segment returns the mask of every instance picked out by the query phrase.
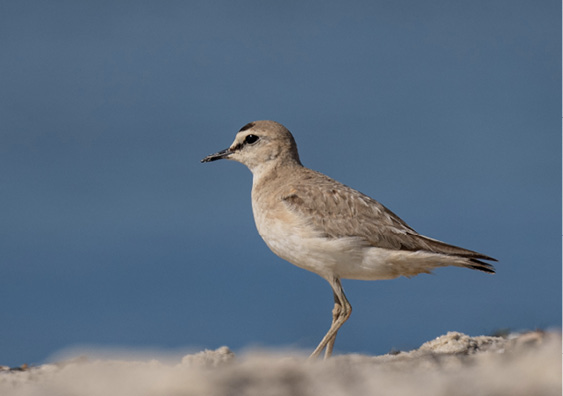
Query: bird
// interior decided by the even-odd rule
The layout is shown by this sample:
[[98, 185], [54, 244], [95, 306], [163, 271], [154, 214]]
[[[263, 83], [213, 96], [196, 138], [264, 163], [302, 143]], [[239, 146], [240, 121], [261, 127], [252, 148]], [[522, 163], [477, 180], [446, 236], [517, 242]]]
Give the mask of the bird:
[[253, 214], [257, 231], [271, 251], [283, 259], [299, 267], [317, 274], [329, 282], [333, 292], [334, 302], [331, 327], [308, 358], [315, 359], [324, 351], [324, 360], [331, 356], [338, 331], [351, 315], [352, 308], [342, 288], [341, 279], [374, 280], [394, 279], [400, 276], [410, 277], [423, 273], [430, 273], [435, 268], [447, 266], [463, 267], [493, 274], [495, 270], [492, 264], [485, 262], [498, 260], [480, 253], [459, 247], [419, 234], [394, 213], [374, 199], [323, 174], [302, 165], [294, 137], [286, 127], [275, 121], [261, 120], [248, 123], [238, 131], [230, 147], [201, 159], [202, 164], [222, 159], [234, 160], [245, 165], [253, 174], [251, 197]]

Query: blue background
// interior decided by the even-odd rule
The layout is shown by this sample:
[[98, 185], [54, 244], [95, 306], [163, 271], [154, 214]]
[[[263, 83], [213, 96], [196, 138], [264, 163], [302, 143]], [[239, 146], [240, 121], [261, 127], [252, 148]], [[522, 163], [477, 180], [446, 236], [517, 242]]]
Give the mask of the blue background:
[[0, 3], [0, 202], [0, 365], [39, 364], [58, 350], [78, 345], [136, 348], [215, 348], [225, 344], [238, 351], [248, 347], [312, 349], [330, 326], [333, 293], [324, 279], [291, 265], [272, 254], [255, 231], [250, 204], [251, 173], [241, 165], [227, 161], [202, 165], [200, 158], [229, 146], [241, 125], [257, 119], [273, 119], [286, 125], [295, 134], [303, 163], [380, 200], [420, 233], [499, 258], [496, 276], [457, 268], [439, 269], [435, 275], [376, 282], [343, 281], [354, 313], [337, 338], [336, 352], [387, 353], [391, 348], [408, 349], [453, 329], [477, 336], [497, 331], [557, 327], [561, 325], [561, 4], [557, 1], [223, 1], [4, 1]]

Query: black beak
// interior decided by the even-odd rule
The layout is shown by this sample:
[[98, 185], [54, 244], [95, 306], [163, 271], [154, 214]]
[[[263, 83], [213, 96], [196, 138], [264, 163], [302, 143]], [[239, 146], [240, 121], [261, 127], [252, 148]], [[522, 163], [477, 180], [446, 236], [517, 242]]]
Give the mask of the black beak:
[[207, 156], [201, 160], [201, 163], [211, 162], [216, 160], [228, 158], [232, 153], [233, 152], [229, 150], [231, 149], [226, 149], [219, 152]]

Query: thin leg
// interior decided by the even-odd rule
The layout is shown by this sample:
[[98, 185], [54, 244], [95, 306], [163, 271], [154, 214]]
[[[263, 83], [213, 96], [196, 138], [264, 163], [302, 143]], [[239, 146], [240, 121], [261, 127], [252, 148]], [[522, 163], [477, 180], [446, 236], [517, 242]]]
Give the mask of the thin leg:
[[[333, 292], [334, 300], [334, 307], [332, 312], [333, 316], [333, 318], [331, 326], [335, 323], [339, 316], [342, 308], [339, 300], [336, 294], [334, 293]], [[324, 359], [326, 359], [332, 355], [333, 348], [335, 341], [337, 333], [335, 333], [335, 334], [329, 341], [325, 349], [325, 354]]]
[[[340, 280], [337, 278], [328, 279], [328, 280], [333, 290], [335, 301], [335, 308], [333, 312], [333, 321], [330, 328], [319, 344], [310, 356], [309, 359], [318, 357], [325, 347], [327, 348], [325, 355], [325, 359], [330, 357], [335, 338], [337, 333], [340, 328], [346, 321], [350, 317], [352, 308], [347, 299], [342, 288]], [[339, 309], [337, 309], [337, 305], [339, 305]]]

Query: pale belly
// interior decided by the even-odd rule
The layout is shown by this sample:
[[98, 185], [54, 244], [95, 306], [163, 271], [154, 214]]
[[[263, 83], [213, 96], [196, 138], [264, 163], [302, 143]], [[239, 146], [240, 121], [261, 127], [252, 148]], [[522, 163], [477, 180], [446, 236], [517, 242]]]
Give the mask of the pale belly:
[[269, 248], [278, 256], [299, 267], [315, 273], [327, 279], [336, 277], [340, 278], [369, 280], [392, 279], [400, 275], [393, 267], [392, 263], [387, 260], [389, 255], [387, 250], [370, 247], [365, 245], [360, 238], [326, 238], [311, 231], [304, 225], [296, 226], [289, 226], [286, 222], [262, 220], [257, 226], [259, 233]]
[[263, 236], [264, 241], [273, 252], [280, 257], [297, 266], [317, 274], [326, 279], [336, 278], [363, 280], [378, 280], [393, 279], [401, 276], [410, 277], [423, 273], [431, 273], [434, 268], [453, 265], [458, 266], [465, 266], [464, 259], [434, 253], [419, 251], [415, 252], [398, 250], [394, 250], [365, 246], [356, 238], [341, 238], [337, 239], [315, 238], [302, 238], [296, 235], [290, 235], [283, 238], [276, 237], [270, 238]]

